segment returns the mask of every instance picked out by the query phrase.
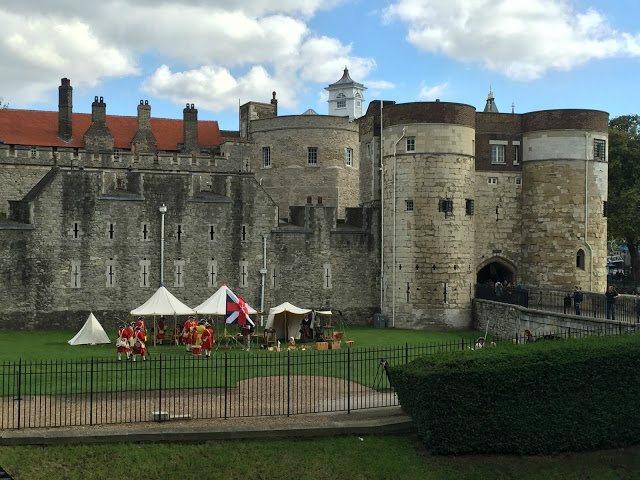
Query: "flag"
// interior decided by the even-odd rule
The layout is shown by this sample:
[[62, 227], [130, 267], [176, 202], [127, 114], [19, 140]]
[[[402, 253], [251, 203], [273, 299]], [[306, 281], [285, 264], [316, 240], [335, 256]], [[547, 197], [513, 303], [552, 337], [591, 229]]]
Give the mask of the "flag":
[[236, 296], [230, 289], [227, 289], [226, 306], [226, 313], [225, 318], [227, 324], [237, 324], [241, 326], [250, 325], [255, 327], [255, 323], [250, 319], [247, 306], [241, 297]]

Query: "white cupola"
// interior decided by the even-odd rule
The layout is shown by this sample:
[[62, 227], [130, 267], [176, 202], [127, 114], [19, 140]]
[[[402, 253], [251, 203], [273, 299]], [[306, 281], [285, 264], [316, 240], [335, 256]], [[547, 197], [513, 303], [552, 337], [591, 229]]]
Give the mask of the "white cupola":
[[328, 114], [334, 116], [349, 116], [350, 120], [361, 117], [364, 103], [363, 92], [366, 88], [361, 84], [353, 81], [349, 75], [346, 65], [341, 79], [325, 88], [329, 93], [328, 105], [329, 105]]

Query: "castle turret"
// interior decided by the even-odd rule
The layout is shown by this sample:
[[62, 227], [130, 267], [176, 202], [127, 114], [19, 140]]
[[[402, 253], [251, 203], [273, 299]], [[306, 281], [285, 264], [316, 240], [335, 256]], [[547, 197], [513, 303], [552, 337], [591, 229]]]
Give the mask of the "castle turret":
[[192, 153], [198, 150], [198, 110], [194, 108], [194, 104], [186, 104], [186, 106], [183, 110], [183, 142], [182, 151], [188, 153]]
[[84, 135], [83, 140], [85, 149], [95, 152], [102, 151], [111, 151], [114, 147], [114, 138], [106, 123], [106, 104], [102, 97], [96, 96], [92, 105], [92, 124]]
[[59, 101], [58, 124], [58, 137], [65, 142], [70, 142], [72, 138], [72, 87], [68, 78], [62, 78], [59, 88]]
[[131, 142], [131, 147], [133, 152], [157, 152], [157, 141], [151, 129], [151, 124], [150, 120], [151, 116], [151, 107], [148, 102], [148, 100], [140, 100], [140, 104], [137, 106], [138, 120], [137, 130]]
[[384, 273], [383, 309], [388, 325], [404, 328], [466, 328], [470, 324], [472, 287], [475, 282], [475, 272], [473, 266], [475, 235], [473, 216], [469, 208], [469, 200], [473, 200], [473, 192], [475, 169], [474, 150], [475, 128], [475, 109], [469, 105], [437, 102], [413, 103], [389, 106], [383, 110], [383, 173]]
[[608, 116], [607, 112], [588, 110], [550, 110], [523, 114], [522, 178], [523, 182], [522, 230], [523, 246], [523, 280], [525, 284], [562, 288], [580, 285], [591, 291], [605, 291], [606, 285], [607, 223], [602, 203], [607, 200], [608, 167], [607, 162]]
[[486, 113], [499, 113], [499, 112], [495, 103], [493, 94], [491, 90], [489, 90], [488, 96], [487, 98], [485, 107], [483, 112]]
[[328, 101], [329, 107], [329, 115], [342, 116], [348, 116], [350, 120], [361, 117], [364, 99], [362, 93], [367, 89], [363, 85], [352, 80], [346, 65], [341, 79], [325, 88], [329, 93], [329, 97]]

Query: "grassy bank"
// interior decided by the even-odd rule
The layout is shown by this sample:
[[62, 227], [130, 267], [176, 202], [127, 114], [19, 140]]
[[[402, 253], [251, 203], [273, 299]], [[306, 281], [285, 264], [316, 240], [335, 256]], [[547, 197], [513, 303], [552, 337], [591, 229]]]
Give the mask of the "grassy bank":
[[259, 479], [263, 480], [288, 478], [305, 479], [363, 479], [446, 480], [489, 478], [493, 480], [506, 479], [576, 479], [636, 479], [640, 470], [640, 447], [578, 454], [538, 457], [502, 456], [469, 456], [442, 457], [429, 455], [415, 438], [384, 436], [364, 436], [291, 441], [251, 442], [229, 442], [194, 444], [129, 444], [46, 447], [0, 447], [0, 464], [17, 480], [48, 480], [52, 477], [72, 480], [131, 479], [134, 464], [139, 468], [137, 477], [158, 479], [194, 479], [219, 478], [244, 480]]

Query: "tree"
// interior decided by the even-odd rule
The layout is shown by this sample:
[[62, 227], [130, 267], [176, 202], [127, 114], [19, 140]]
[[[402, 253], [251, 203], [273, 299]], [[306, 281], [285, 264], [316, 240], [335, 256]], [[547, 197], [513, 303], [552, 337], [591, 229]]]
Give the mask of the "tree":
[[608, 233], [609, 239], [622, 239], [628, 248], [630, 256], [632, 276], [636, 285], [640, 280], [640, 256], [638, 252], [640, 241], [640, 117], [636, 115], [627, 115], [611, 119], [609, 123], [609, 148]]
[[3, 97], [0, 97], [0, 109], [7, 109], [9, 108], [9, 104], [4, 102], [4, 101]]

